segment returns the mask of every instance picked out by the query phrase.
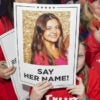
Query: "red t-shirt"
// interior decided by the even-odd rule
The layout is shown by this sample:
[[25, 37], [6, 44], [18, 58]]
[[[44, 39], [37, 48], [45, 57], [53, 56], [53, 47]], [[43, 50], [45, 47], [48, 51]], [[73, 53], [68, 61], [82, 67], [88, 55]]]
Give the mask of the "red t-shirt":
[[[91, 33], [88, 38], [87, 38], [85, 42], [87, 46], [86, 51], [86, 63], [89, 64], [87, 65], [92, 67], [92, 63], [94, 60], [95, 56], [99, 53], [100, 53], [100, 43], [95, 40], [93, 33]], [[95, 67], [97, 67], [96, 65]]]
[[[18, 100], [14, 90], [13, 87], [11, 80], [5, 80], [1, 78], [0, 79], [0, 92], [1, 90], [0, 95], [0, 100]], [[1, 35], [13, 28], [13, 26], [9, 19], [5, 16], [2, 16], [0, 19], [0, 35]], [[1, 46], [0, 48], [0, 61], [5, 60], [5, 58], [2, 51]]]
[[92, 65], [92, 69], [96, 70], [99, 74], [100, 76], [100, 52], [98, 52], [95, 56], [93, 61], [92, 62], [91, 67]]
[[[5, 16], [4, 16], [0, 18], [0, 35], [1, 35], [13, 28], [13, 26], [11, 22], [9, 21], [11, 20], [7, 20], [9, 19]], [[1, 47], [0, 48], [0, 61], [3, 60], [5, 60]]]

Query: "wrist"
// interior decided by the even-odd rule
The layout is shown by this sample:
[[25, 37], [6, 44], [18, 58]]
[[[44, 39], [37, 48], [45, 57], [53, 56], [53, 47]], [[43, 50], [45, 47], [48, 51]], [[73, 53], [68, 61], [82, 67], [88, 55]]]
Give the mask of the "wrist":
[[92, 100], [87, 96], [85, 95], [78, 98], [80, 100]]
[[85, 95], [81, 95], [83, 96], [78, 96], [78, 100], [88, 100], [86, 98], [88, 97]]
[[31, 95], [30, 98], [30, 100], [42, 100], [40, 99], [35, 96]]

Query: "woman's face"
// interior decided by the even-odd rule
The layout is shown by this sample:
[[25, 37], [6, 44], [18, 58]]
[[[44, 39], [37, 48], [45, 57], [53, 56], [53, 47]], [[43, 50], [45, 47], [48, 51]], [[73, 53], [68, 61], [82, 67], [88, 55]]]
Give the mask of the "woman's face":
[[37, 0], [15, 0], [15, 2], [26, 3], [37, 3]]
[[46, 25], [46, 29], [43, 35], [43, 38], [44, 40], [52, 43], [57, 42], [58, 38], [59, 40], [60, 34], [60, 30], [58, 21], [56, 19], [52, 19], [48, 21]]
[[100, 17], [100, 0], [96, 0], [91, 4], [94, 14], [95, 14]]
[[84, 45], [80, 43], [79, 45], [78, 58], [78, 62], [76, 71], [78, 72], [84, 67], [85, 59], [85, 54], [86, 50], [85, 52], [85, 46]]

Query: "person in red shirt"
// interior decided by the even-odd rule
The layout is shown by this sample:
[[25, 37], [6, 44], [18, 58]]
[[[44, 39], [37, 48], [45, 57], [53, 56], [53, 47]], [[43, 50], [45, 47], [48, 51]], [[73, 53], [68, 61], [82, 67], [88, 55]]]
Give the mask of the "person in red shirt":
[[91, 66], [92, 69], [95, 69], [100, 75], [100, 24], [97, 23], [100, 23], [100, 22], [95, 22], [95, 26], [96, 30], [92, 33], [90, 35], [85, 41], [87, 46], [86, 53], [86, 60], [87, 64]]
[[87, 67], [87, 65], [85, 63], [85, 51], [86, 53], [85, 45], [82, 39], [80, 37], [78, 57], [78, 61], [77, 70], [76, 85], [68, 86], [67, 88], [53, 89], [51, 88], [53, 88], [52, 83], [46, 81], [40, 82], [33, 86], [34, 87], [30, 89], [30, 100], [90, 100], [88, 99], [93, 100], [100, 100], [100, 79], [99, 75], [94, 71], [96, 70], [93, 70]]
[[66, 65], [68, 64], [67, 59], [67, 57], [65, 45], [63, 39], [63, 32], [61, 23], [59, 19], [55, 14], [49, 13], [45, 13], [41, 15], [37, 18], [34, 30], [33, 40], [31, 46], [32, 53], [31, 62], [32, 64], [43, 65], [41, 64], [46, 65]]
[[[90, 65], [92, 69], [95, 69], [99, 74], [100, 72], [100, 0], [93, 0], [95, 1], [91, 2], [91, 4], [89, 4], [85, 5], [84, 9], [84, 13], [83, 11], [81, 18], [83, 18], [82, 25], [83, 23], [83, 27], [86, 31], [88, 29], [89, 34], [87, 36], [87, 32], [86, 35], [85, 41], [87, 46], [86, 53], [86, 63], [87, 63], [89, 67]], [[84, 34], [86, 32], [83, 32], [83, 36]]]
[[[84, 19], [85, 18], [88, 18], [86, 20], [88, 21], [87, 25], [85, 22], [84, 24], [85, 27], [86, 25], [85, 29], [88, 28], [89, 30], [89, 34], [85, 40], [87, 46], [86, 53], [86, 63], [87, 63], [89, 67], [90, 65], [92, 69], [95, 69], [99, 74], [100, 72], [100, 0], [94, 0], [91, 4], [87, 6], [90, 10], [91, 11], [85, 10], [84, 12], [86, 13], [83, 13], [83, 14]], [[85, 15], [89, 15], [87, 16], [86, 16], [84, 17], [84, 14]], [[86, 22], [84, 20], [82, 21]], [[91, 20], [88, 20], [89, 19]]]
[[[16, 95], [11, 81], [10, 76], [11, 75], [15, 72], [15, 68], [13, 67], [7, 67], [6, 63], [5, 58], [2, 51], [1, 46], [0, 47], [0, 91], [1, 89], [0, 96], [0, 100], [18, 100], [17, 96]], [[0, 35], [1, 35], [10, 30], [13, 29], [13, 16], [12, 11], [13, 13], [13, 5], [12, 5], [14, 1], [14, 0], [2, 0], [0, 2]], [[31, 3], [36, 3], [36, 0], [15, 0], [15, 1], [15, 2], [19, 2], [24, 3], [22, 2]]]
[[[6, 65], [5, 57], [4, 56], [0, 45], [0, 90], [2, 90], [0, 93], [0, 100], [17, 100], [17, 97], [14, 91], [13, 86], [11, 82], [10, 75], [14, 73], [15, 72], [15, 68], [13, 67], [9, 67], [9, 69]], [[10, 2], [7, 2], [10, 0], [1, 0], [1, 4], [0, 6], [2, 7], [2, 11], [0, 13], [0, 35], [1, 35], [13, 28], [13, 25], [12, 22], [13, 24], [12, 19], [11, 17], [13, 16], [9, 16], [8, 9], [9, 6], [10, 8]], [[5, 5], [8, 4], [7, 6]]]

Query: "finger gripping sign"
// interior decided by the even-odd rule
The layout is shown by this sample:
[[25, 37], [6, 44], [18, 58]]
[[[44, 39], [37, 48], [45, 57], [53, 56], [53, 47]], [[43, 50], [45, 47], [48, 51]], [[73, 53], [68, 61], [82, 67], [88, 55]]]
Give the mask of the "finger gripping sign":
[[78, 33], [79, 27], [79, 17], [80, 7], [78, 4], [74, 5], [73, 4], [69, 5], [46, 5], [34, 4], [36, 5], [30, 4], [23, 4], [15, 3], [14, 6], [14, 22], [16, 35], [17, 47], [17, 55], [18, 59], [19, 77], [20, 82], [27, 85], [32, 86], [37, 83], [41, 81], [49, 81], [53, 84], [54, 88], [60, 88], [65, 87], [69, 85], [75, 84], [77, 57], [78, 43], [78, 39], [79, 31]]

